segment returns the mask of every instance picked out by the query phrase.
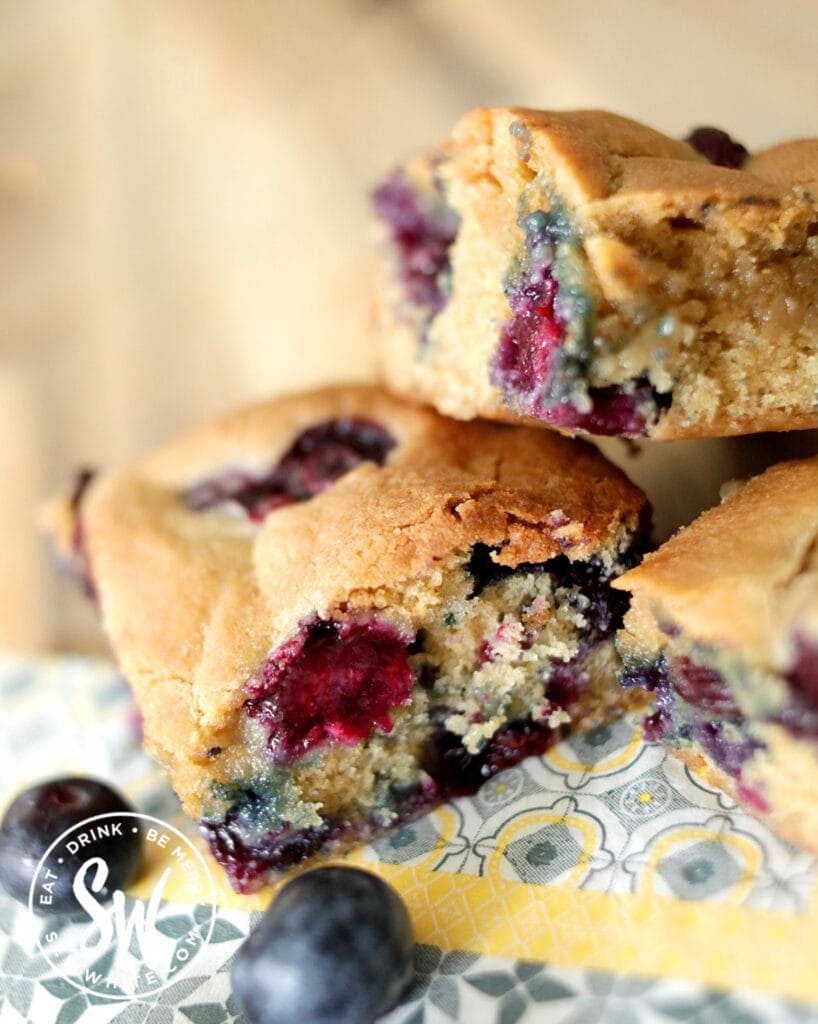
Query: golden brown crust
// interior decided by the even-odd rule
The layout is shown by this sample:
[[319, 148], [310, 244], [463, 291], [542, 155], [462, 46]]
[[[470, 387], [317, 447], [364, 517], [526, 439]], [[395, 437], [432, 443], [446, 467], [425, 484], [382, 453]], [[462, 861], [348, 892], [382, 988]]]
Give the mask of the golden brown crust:
[[382, 267], [376, 319], [384, 378], [396, 392], [429, 400], [447, 415], [531, 422], [520, 408], [510, 409], [492, 375], [501, 330], [511, 312], [502, 286], [524, 237], [517, 223], [521, 197], [542, 194], [545, 209], [555, 196], [567, 211], [582, 242], [583, 288], [596, 305], [595, 352], [588, 371], [592, 386], [613, 385], [646, 376], [660, 393], [672, 390], [673, 402], [648, 433], [656, 439], [729, 435], [764, 430], [801, 429], [818, 425], [818, 296], [817, 189], [810, 191], [818, 176], [818, 144], [810, 139], [787, 143], [753, 157], [742, 171], [710, 165], [687, 145], [626, 118], [600, 111], [550, 113], [517, 108], [472, 111], [455, 126], [448, 158], [439, 169], [449, 203], [461, 216], [461, 228], [451, 249], [452, 287], [450, 300], [428, 328], [428, 344], [418, 348], [418, 332], [400, 313], [400, 297], [389, 261]]
[[[122, 471], [103, 476], [88, 491], [81, 510], [85, 545], [96, 583], [102, 618], [116, 656], [143, 710], [147, 746], [172, 767], [177, 791], [186, 798], [198, 784], [205, 751], [230, 732], [244, 697], [243, 688], [270, 650], [292, 634], [305, 616], [323, 615], [347, 600], [424, 575], [438, 559], [479, 542], [503, 546], [501, 560], [507, 564], [546, 559], [566, 549], [570, 557], [613, 556], [625, 528], [634, 526], [645, 498], [590, 446], [541, 431], [514, 430], [489, 423], [456, 424], [424, 408], [402, 403], [371, 387], [329, 389], [260, 404], [197, 430]], [[339, 415], [377, 419], [398, 441], [382, 468], [365, 462], [310, 501], [275, 510], [258, 528], [223, 510], [195, 513], [181, 500], [185, 489], [236, 464], [263, 472], [276, 463], [302, 429]]]
[[818, 637], [818, 458], [780, 463], [741, 486], [719, 506], [709, 510], [612, 585], [633, 593], [631, 622], [639, 615], [660, 622], [675, 622], [690, 638], [740, 652], [745, 659], [774, 670], [784, 670], [792, 658], [792, 636], [799, 632]]
[[818, 458], [780, 463], [749, 482], [731, 487], [731, 495], [642, 561], [640, 565], [613, 582], [613, 586], [631, 592], [631, 605], [616, 643], [624, 657], [637, 666], [652, 663], [663, 654], [671, 667], [676, 657], [704, 658], [704, 664], [727, 673], [732, 693], [746, 719], [743, 725], [758, 747], [741, 768], [741, 784], [713, 763], [698, 743], [671, 734], [671, 748], [691, 769], [766, 820], [783, 836], [818, 853], [818, 802], [814, 783], [818, 775], [818, 746], [808, 737], [798, 737], [772, 722], [794, 698], [786, 679], [806, 645], [818, 647]]
[[786, 187], [800, 185], [808, 189], [818, 189], [818, 139], [799, 139], [782, 143], [752, 155], [745, 166], [746, 171], [761, 179]]

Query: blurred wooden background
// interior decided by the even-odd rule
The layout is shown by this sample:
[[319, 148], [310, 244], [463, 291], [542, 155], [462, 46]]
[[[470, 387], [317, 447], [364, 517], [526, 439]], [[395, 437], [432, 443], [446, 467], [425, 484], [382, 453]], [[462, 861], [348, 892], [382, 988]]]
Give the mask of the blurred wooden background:
[[[275, 0], [7, 0], [0, 7], [0, 489], [0, 646], [7, 649], [86, 648], [100, 645], [91, 614], [54, 570], [31, 525], [34, 505], [80, 464], [112, 464], [236, 402], [295, 387], [372, 372], [365, 332], [368, 188], [389, 161], [445, 135], [460, 113], [477, 104], [512, 103], [551, 107], [607, 106], [679, 135], [698, 122], [722, 125], [753, 147], [793, 135], [818, 134], [818, 3], [735, 0], [677, 2], [538, 0], [308, 0], [302, 4]], [[745, 457], [730, 443], [680, 448], [660, 520], [666, 530], [712, 499], [719, 482]], [[657, 478], [668, 455], [644, 455], [636, 476]]]

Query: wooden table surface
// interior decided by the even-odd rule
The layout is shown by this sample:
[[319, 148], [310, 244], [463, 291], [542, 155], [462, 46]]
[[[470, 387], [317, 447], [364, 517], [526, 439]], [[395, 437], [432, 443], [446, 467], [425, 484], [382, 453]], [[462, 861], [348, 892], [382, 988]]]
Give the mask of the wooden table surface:
[[[511, 103], [548, 107], [607, 106], [679, 135], [696, 123], [721, 124], [752, 147], [793, 135], [818, 134], [818, 4], [805, 0], [771, 4], [757, 0], [569, 2], [435, 0], [263, 2], [256, 0], [71, 0], [11, 0], [0, 7], [0, 481], [0, 646], [21, 650], [99, 646], [91, 614], [54, 570], [32, 526], [34, 506], [79, 464], [113, 464], [234, 403], [296, 387], [371, 374], [372, 360], [366, 336], [367, 190], [390, 161], [443, 136], [461, 113], [478, 104]], [[713, 499], [719, 482], [757, 460], [759, 449], [719, 442], [648, 452], [636, 473], [661, 491], [669, 475], [684, 499], [658, 496], [659, 520], [664, 533]], [[816, 450], [811, 437], [777, 442], [769, 457], [789, 449]]]

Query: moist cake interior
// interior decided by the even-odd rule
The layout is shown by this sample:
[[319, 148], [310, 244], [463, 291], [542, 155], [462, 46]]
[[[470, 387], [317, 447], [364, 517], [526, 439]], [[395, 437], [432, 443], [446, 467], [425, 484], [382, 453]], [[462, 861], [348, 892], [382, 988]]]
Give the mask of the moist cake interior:
[[663, 626], [669, 635], [664, 653], [649, 661], [628, 655], [626, 634], [618, 638], [626, 666], [622, 679], [625, 687], [642, 687], [655, 695], [656, 708], [643, 724], [647, 740], [662, 740], [682, 749], [696, 745], [735, 782], [737, 796], [762, 814], [770, 809], [762, 789], [745, 779], [746, 765], [765, 749], [763, 726], [778, 725], [795, 738], [818, 739], [818, 649], [813, 642], [797, 638], [797, 658], [786, 676], [749, 665], [736, 655], [713, 644], [696, 643], [683, 636], [672, 624]]
[[[765, 430], [809, 426], [818, 372], [815, 313], [809, 302], [818, 254], [810, 173], [796, 152], [782, 162], [774, 150], [752, 157], [721, 130], [699, 129], [688, 140], [718, 171], [695, 159], [691, 149], [607, 114], [498, 111], [469, 114], [456, 129], [454, 148], [399, 168], [375, 193], [375, 209], [391, 240], [392, 289], [383, 288], [389, 305], [385, 344], [406, 345], [405, 324], [415, 330], [415, 352], [396, 355], [391, 386], [409, 391], [402, 379], [409, 364], [412, 384], [448, 414], [462, 418], [487, 414], [538, 420], [556, 428], [600, 435], [704, 436], [747, 432], [748, 424], [763, 422]], [[581, 191], [592, 171], [613, 176], [608, 193], [568, 199], [555, 187], [555, 171], [534, 154], [533, 132], [559, 137], [562, 128], [606, 149], [609, 133], [623, 132], [622, 155], [614, 148], [590, 171], [577, 156], [575, 189]], [[567, 157], [555, 143], [555, 164], [572, 158], [569, 142]], [[498, 249], [507, 258], [503, 270], [492, 262]], [[500, 286], [507, 302], [505, 314], [498, 304]], [[638, 145], [629, 136], [644, 132]]]
[[571, 562], [565, 554], [540, 564], [498, 565], [491, 549], [479, 544], [436, 565], [427, 576], [401, 587], [354, 596], [329, 617], [302, 622], [299, 632], [272, 652], [247, 685], [239, 738], [232, 746], [211, 752], [214, 780], [206, 797], [203, 828], [214, 853], [238, 889], [248, 891], [268, 881], [275, 872], [353, 836], [365, 837], [414, 817], [446, 799], [475, 791], [489, 776], [531, 754], [541, 753], [572, 724], [592, 728], [630, 697], [614, 685], [616, 658], [610, 639], [621, 623], [626, 597], [609, 587], [609, 580], [634, 562], [632, 550], [611, 561]]

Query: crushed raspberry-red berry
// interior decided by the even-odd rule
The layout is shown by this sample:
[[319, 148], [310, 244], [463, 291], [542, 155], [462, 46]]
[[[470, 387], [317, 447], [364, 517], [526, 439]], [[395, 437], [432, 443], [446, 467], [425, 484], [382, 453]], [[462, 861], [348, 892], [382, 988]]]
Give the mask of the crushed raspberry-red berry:
[[413, 638], [402, 635], [389, 625], [374, 619], [360, 622], [317, 620], [303, 627], [298, 635], [275, 651], [247, 687], [248, 699], [244, 705], [248, 714], [265, 724], [268, 734], [268, 750], [275, 761], [290, 762], [327, 743], [354, 744], [365, 739], [375, 730], [385, 733], [392, 731], [391, 710], [409, 702], [414, 680], [407, 648]]
[[[558, 428], [586, 431], [593, 434], [633, 437], [644, 435], [659, 409], [669, 406], [670, 396], [660, 395], [643, 376], [618, 386], [590, 387], [583, 383], [587, 368], [584, 361], [565, 352], [564, 343], [568, 323], [565, 303], [560, 302], [560, 286], [554, 272], [554, 262], [560, 244], [571, 237], [572, 231], [566, 219], [553, 213], [549, 215], [539, 212], [528, 215], [520, 223], [526, 235], [520, 269], [506, 284], [506, 293], [512, 315], [503, 328], [493, 367], [493, 378], [509, 405]], [[584, 408], [577, 403], [574, 393], [578, 384], [583, 386]], [[588, 313], [590, 304], [574, 295], [572, 301]]]
[[496, 369], [506, 385], [526, 393], [539, 393], [545, 386], [554, 368], [555, 359], [565, 334], [565, 322], [554, 308], [558, 289], [551, 265], [535, 267], [518, 290], [512, 291], [509, 300], [513, 315], [503, 328]]

